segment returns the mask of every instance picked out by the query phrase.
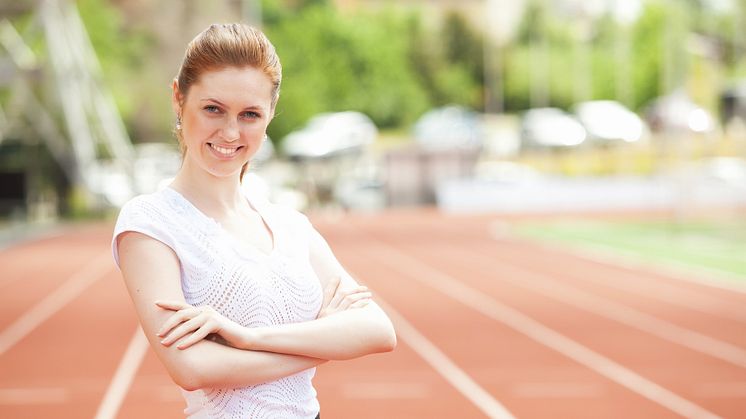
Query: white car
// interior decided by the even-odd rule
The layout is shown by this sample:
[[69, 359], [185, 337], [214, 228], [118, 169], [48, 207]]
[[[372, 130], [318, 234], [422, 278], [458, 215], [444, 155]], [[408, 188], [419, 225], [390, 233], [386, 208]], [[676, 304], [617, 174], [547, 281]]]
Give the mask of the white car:
[[346, 111], [348, 112], [328, 113], [320, 114], [310, 119], [305, 127], [286, 136], [283, 141], [282, 148], [285, 155], [292, 159], [308, 159], [319, 158], [359, 151], [374, 142], [378, 134], [378, 130], [370, 118], [360, 112]]
[[668, 133], [684, 133], [707, 134], [717, 131], [717, 123], [713, 115], [690, 99], [684, 91], [678, 90], [666, 96], [657, 98], [648, 108], [647, 113], [647, 120], [654, 131]]
[[579, 103], [574, 108], [574, 113], [586, 129], [589, 140], [597, 143], [622, 142], [631, 143], [646, 139], [648, 135], [648, 128], [639, 116], [618, 102], [609, 100], [599, 100]]
[[475, 149], [482, 148], [483, 138], [483, 131], [479, 117], [475, 112], [461, 106], [451, 105], [427, 111], [415, 124], [413, 132], [415, 139], [423, 148], [431, 150]]
[[523, 116], [521, 128], [521, 133], [522, 145], [528, 147], [539, 147], [562, 148], [577, 146], [584, 142], [586, 138], [586, 131], [582, 124], [571, 115], [558, 108], [535, 108], [527, 111]]

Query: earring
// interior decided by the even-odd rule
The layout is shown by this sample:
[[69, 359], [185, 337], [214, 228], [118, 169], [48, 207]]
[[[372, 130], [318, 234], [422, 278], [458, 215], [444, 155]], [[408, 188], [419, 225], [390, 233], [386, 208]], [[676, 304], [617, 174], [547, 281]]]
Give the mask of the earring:
[[181, 125], [181, 120], [180, 116], [177, 115], [176, 120], [175, 126], [176, 130], [181, 130], [182, 126]]
[[268, 136], [265, 132], [263, 139], [263, 141], [267, 142], [266, 141], [268, 140]]

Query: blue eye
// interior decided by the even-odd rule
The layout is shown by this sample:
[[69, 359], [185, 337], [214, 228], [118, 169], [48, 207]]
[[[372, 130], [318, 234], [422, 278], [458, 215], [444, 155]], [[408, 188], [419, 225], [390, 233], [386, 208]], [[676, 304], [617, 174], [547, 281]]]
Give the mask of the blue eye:
[[253, 111], [248, 111], [243, 113], [244, 117], [246, 117], [252, 119], [260, 118], [262, 116], [258, 113]]
[[204, 107], [204, 109], [209, 113], [219, 113], [220, 111], [220, 109], [216, 106], [212, 105], [209, 105]]

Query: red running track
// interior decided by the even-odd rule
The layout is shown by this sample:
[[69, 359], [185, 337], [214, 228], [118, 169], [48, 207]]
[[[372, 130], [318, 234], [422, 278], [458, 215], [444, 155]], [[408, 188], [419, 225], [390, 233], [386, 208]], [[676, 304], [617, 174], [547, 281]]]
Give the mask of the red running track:
[[[369, 287], [394, 320], [400, 340], [396, 352], [344, 362], [329, 363], [319, 368], [315, 381], [324, 418], [469, 418], [494, 417], [545, 418], [592, 418], [743, 417], [746, 410], [746, 293], [714, 287], [649, 270], [601, 262], [557, 248], [505, 236], [491, 237], [493, 216], [452, 216], [427, 210], [315, 218], [315, 223], [350, 272]], [[0, 251], [0, 418], [182, 418], [183, 402], [178, 390], [139, 335], [133, 309], [109, 252], [111, 224], [68, 227], [54, 236], [14, 245]]]

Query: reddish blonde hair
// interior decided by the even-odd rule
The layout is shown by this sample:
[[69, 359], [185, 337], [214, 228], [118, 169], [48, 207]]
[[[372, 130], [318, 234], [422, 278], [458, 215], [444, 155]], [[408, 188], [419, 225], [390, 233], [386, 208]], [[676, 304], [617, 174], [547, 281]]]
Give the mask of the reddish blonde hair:
[[[186, 98], [191, 86], [199, 81], [200, 76], [209, 71], [219, 70], [228, 67], [252, 67], [260, 70], [269, 77], [273, 87], [271, 107], [274, 108], [279, 98], [282, 71], [281, 64], [274, 47], [267, 37], [259, 29], [240, 23], [230, 24], [213, 24], [199, 34], [188, 44], [185, 55], [176, 78], [182, 98]], [[185, 151], [180, 131], [176, 130], [182, 152]], [[242, 168], [240, 176], [241, 180], [248, 166], [247, 162]]]

